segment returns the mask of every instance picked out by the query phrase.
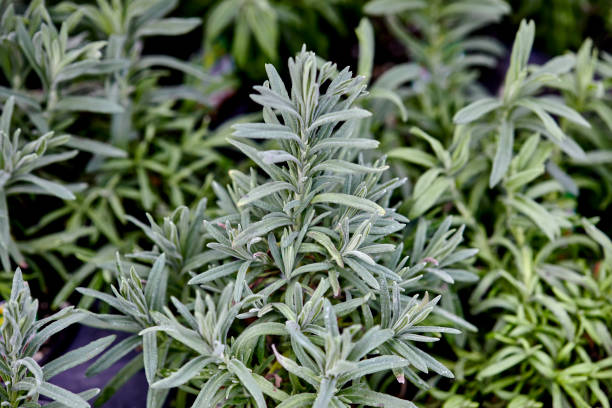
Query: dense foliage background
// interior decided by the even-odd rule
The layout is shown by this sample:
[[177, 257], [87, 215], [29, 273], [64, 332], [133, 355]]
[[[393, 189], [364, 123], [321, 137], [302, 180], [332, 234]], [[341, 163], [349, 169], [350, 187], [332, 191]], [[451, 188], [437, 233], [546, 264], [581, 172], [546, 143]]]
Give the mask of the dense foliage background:
[[[149, 386], [146, 407], [265, 406], [513, 407], [609, 407], [612, 391], [612, 224], [607, 216], [612, 198], [612, 55], [605, 53], [612, 43], [612, 3], [602, 0], [369, 0], [171, 0], [23, 1], [0, 0], [0, 293], [5, 300], [0, 337], [0, 402], [6, 407], [69, 406], [102, 405], [116, 393], [129, 398], [128, 378], [144, 373]], [[86, 374], [99, 374], [129, 355], [128, 363], [100, 390], [66, 390], [53, 384], [56, 375], [97, 357]], [[65, 354], [78, 323], [99, 329], [99, 340]], [[123, 332], [118, 341], [108, 331]]]

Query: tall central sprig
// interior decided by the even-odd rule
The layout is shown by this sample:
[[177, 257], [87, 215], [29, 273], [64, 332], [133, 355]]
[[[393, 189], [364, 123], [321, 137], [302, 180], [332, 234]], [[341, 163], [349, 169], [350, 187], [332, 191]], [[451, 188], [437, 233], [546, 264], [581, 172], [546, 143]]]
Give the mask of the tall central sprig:
[[[255, 162], [270, 177], [261, 184], [259, 174], [252, 169], [249, 176], [236, 170], [230, 173], [233, 182], [227, 192], [217, 185], [220, 208], [228, 214], [219, 225], [208, 224], [207, 229], [218, 242], [208, 245], [213, 249], [249, 262], [246, 268], [253, 272], [258, 265], [277, 266], [285, 278], [291, 278], [297, 268], [300, 273], [328, 271], [336, 294], [340, 289], [339, 278], [345, 272], [375, 289], [379, 289], [378, 277], [385, 276], [399, 282], [402, 278], [376, 261], [380, 254], [392, 251], [393, 245], [371, 246], [375, 241], [401, 229], [406, 220], [387, 207], [390, 192], [403, 182], [397, 179], [381, 182], [381, 175], [387, 167], [382, 159], [370, 166], [365, 164], [360, 151], [378, 147], [377, 141], [357, 137], [360, 119], [370, 116], [369, 112], [353, 106], [358, 97], [365, 94], [365, 77], [353, 77], [348, 68], [338, 72], [334, 64], [326, 63], [319, 68], [314, 53], [303, 51], [288, 62], [292, 87], [289, 92], [275, 69], [272, 65], [265, 66], [269, 80], [254, 89], [259, 93], [252, 95], [253, 100], [262, 105], [264, 123], [240, 124], [235, 127], [235, 138], [274, 139], [279, 149], [259, 150], [252, 145], [235, 140], [230, 142]], [[240, 269], [238, 262], [234, 267], [204, 272], [193, 279], [191, 283], [204, 283], [215, 277], [231, 274]], [[282, 286], [282, 280], [269, 289]], [[307, 264], [316, 264], [305, 269]]]
[[[208, 259], [209, 268], [192, 277], [189, 283], [213, 305], [215, 296], [228, 312], [219, 316], [217, 321], [225, 329], [216, 341], [223, 346], [223, 361], [254, 367], [253, 372], [263, 372], [270, 362], [266, 355], [266, 336], [273, 336], [273, 353], [283, 369], [305, 382], [298, 388], [310, 390], [296, 393], [287, 386], [295, 381], [281, 381], [288, 394], [270, 388], [269, 383], [261, 390], [249, 386], [248, 376], [235, 370], [227, 376], [237, 376], [259, 408], [266, 406], [262, 392], [286, 406], [347, 407], [351, 404], [414, 408], [414, 404], [374, 391], [368, 380], [369, 374], [392, 372], [401, 383], [407, 379], [421, 386], [425, 384], [416, 373], [432, 371], [451, 378], [451, 372], [413, 343], [439, 339], [417, 333], [458, 332], [451, 329], [421, 324], [441, 298], [407, 296], [403, 290], [416, 291], [422, 288], [417, 282], [425, 263], [409, 263], [402, 257], [403, 245], [396, 246], [394, 234], [408, 221], [389, 206], [390, 195], [404, 180], [382, 178], [386, 166], [383, 158], [368, 166], [360, 152], [378, 147], [376, 141], [359, 137], [361, 121], [371, 113], [352, 106], [366, 88], [364, 77], [353, 77], [348, 68], [339, 72], [330, 62], [319, 66], [315, 54], [303, 51], [288, 62], [292, 89], [287, 90], [276, 70], [270, 65], [266, 67], [269, 78], [251, 98], [263, 106], [263, 123], [236, 125], [234, 136], [238, 138], [275, 140], [261, 144], [231, 140], [232, 144], [253, 160], [261, 172], [251, 168], [248, 174], [235, 170], [229, 172], [233, 183], [225, 189], [215, 184], [219, 207], [224, 215], [205, 226], [212, 239], [201, 259]], [[162, 330], [175, 337], [178, 329], [168, 320], [158, 316], [160, 327], [150, 330]], [[253, 319], [234, 341], [230, 339], [239, 319]], [[178, 371], [165, 381], [174, 384]], [[211, 357], [205, 352], [200, 351], [202, 359]], [[216, 383], [212, 377], [207, 384]]]
[[[290, 75], [293, 86], [289, 95], [275, 68], [271, 65], [265, 66], [270, 80], [263, 85], [254, 87], [260, 94], [251, 96], [254, 100], [264, 106], [264, 116], [265, 124], [249, 124], [236, 126], [235, 136], [256, 139], [277, 139], [282, 149], [261, 152], [260, 157], [270, 168], [262, 167], [272, 178], [280, 176], [295, 188], [294, 199], [298, 200], [305, 199], [314, 186], [312, 182], [317, 175], [331, 169], [331, 164], [341, 164], [337, 162], [326, 163], [332, 156], [341, 156], [338, 151], [342, 146], [355, 149], [376, 148], [378, 143], [371, 140], [350, 140], [355, 130], [355, 123], [350, 120], [367, 117], [371, 114], [363, 109], [350, 107], [358, 96], [365, 94], [366, 83], [364, 77], [351, 78], [351, 73], [347, 68], [338, 73], [334, 64], [326, 63], [318, 70], [315, 54], [303, 52], [289, 62]], [[320, 89], [329, 80], [331, 81], [325, 93], [321, 96]], [[285, 162], [288, 166], [279, 169], [273, 164]], [[246, 154], [250, 156], [251, 151], [242, 149], [242, 145], [236, 144]], [[340, 129], [335, 129], [340, 122], [346, 122]], [[281, 115], [282, 123], [278, 120], [276, 112]], [[341, 140], [328, 141], [332, 138]], [[364, 167], [361, 171], [367, 171]]]

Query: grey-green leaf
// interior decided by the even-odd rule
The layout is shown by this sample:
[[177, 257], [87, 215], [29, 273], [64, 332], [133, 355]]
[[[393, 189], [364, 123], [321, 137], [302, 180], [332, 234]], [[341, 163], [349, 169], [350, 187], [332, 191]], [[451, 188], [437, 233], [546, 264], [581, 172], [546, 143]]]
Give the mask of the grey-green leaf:
[[489, 181], [489, 187], [491, 188], [498, 184], [507, 172], [513, 155], [514, 135], [514, 127], [512, 122], [503, 119], [498, 129], [498, 138], [495, 157], [493, 163]]

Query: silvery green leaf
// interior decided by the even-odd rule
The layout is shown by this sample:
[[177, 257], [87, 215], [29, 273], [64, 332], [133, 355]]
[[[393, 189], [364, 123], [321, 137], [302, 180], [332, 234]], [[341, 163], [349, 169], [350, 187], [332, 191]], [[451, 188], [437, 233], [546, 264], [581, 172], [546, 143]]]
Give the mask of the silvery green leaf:
[[607, 164], [612, 163], [612, 150], [597, 150], [593, 151], [586, 152], [584, 156], [579, 158], [574, 158], [575, 162], [579, 164], [585, 165], [602, 164]]
[[441, 317], [463, 329], [473, 332], [477, 332], [478, 328], [473, 324], [455, 314], [448, 311], [438, 306], [433, 309], [432, 313]]
[[522, 20], [513, 45], [510, 61], [510, 65], [507, 72], [506, 81], [507, 86], [508, 86], [515, 82], [519, 77], [521, 72], [526, 68], [533, 44], [535, 33], [535, 25], [533, 21]]
[[488, 113], [502, 106], [502, 101], [494, 98], [486, 97], [488, 98], [483, 98], [476, 101], [458, 111], [453, 118], [454, 123], [459, 124], [464, 124], [472, 122], [478, 119]]
[[418, 408], [413, 403], [407, 400], [394, 397], [385, 393], [376, 392], [361, 386], [354, 386], [342, 391], [340, 395], [350, 400], [354, 404], [362, 404], [368, 406], [378, 406], [404, 408]]
[[216, 4], [210, 13], [206, 22], [206, 36], [209, 41], [214, 40], [231, 22], [236, 16], [240, 8], [240, 0], [227, 0]]
[[350, 162], [343, 160], [335, 159], [331, 159], [321, 163], [317, 165], [312, 168], [312, 172], [324, 171], [328, 171], [340, 174], [363, 173], [376, 173], [385, 171], [388, 167], [387, 166], [378, 168], [370, 167]]
[[316, 387], [320, 384], [321, 379], [314, 371], [307, 367], [300, 366], [294, 361], [280, 354], [276, 349], [275, 345], [272, 346], [273, 351], [279, 364], [289, 372], [301, 378], [312, 385]]
[[85, 111], [99, 113], [114, 114], [123, 112], [123, 107], [115, 102], [109, 101], [111, 100], [96, 97], [84, 96], [68, 96], [60, 99], [54, 107], [55, 110], [62, 111]]
[[244, 14], [246, 17], [246, 21], [258, 44], [268, 57], [274, 60], [277, 58], [278, 37], [279, 35], [277, 11], [271, 7], [261, 7], [256, 3], [249, 3], [244, 9]]
[[400, 368], [410, 365], [409, 361], [401, 357], [388, 355], [385, 355], [359, 361], [354, 370], [345, 374], [347, 379], [355, 379], [370, 374], [395, 368]]
[[603, 322], [598, 320], [594, 323], [595, 327], [595, 331], [600, 339], [600, 341], [608, 353], [612, 353], [612, 335], [609, 328]]
[[1, 86], [0, 87], [0, 96], [7, 99], [13, 97], [18, 104], [25, 106], [31, 109], [35, 112], [41, 112], [42, 108], [37, 100], [29, 95], [29, 94]]
[[251, 98], [257, 103], [264, 106], [279, 110], [279, 111], [290, 115], [296, 117], [300, 116], [296, 110], [293, 103], [286, 96], [282, 96], [264, 87], [260, 86], [257, 86], [253, 88], [261, 94], [257, 95], [252, 93]]
[[390, 158], [394, 158], [403, 160], [412, 163], [420, 165], [427, 167], [435, 167], [438, 163], [437, 159], [433, 156], [416, 148], [404, 147], [396, 148], [388, 152], [387, 155]]
[[513, 123], [503, 119], [498, 129], [498, 137], [496, 151], [489, 180], [489, 187], [491, 188], [498, 184], [507, 172], [513, 155], [514, 137], [514, 128]]
[[450, 378], [454, 378], [453, 374], [450, 370], [440, 363], [434, 358], [427, 353], [408, 343], [408, 347], [414, 351], [420, 358], [424, 360], [428, 367], [438, 374], [444, 377]]
[[330, 378], [324, 377], [319, 385], [317, 396], [312, 406], [314, 408], [326, 408], [331, 406], [331, 401], [337, 391], [336, 386], [336, 378]]
[[361, 264], [357, 261], [350, 258], [346, 258], [345, 261], [348, 266], [366, 283], [371, 287], [377, 290], [381, 289], [379, 283], [374, 276], [365, 266]]
[[128, 316], [131, 316], [138, 313], [138, 310], [135, 305], [132, 304], [123, 299], [117, 298], [111, 295], [98, 291], [86, 288], [77, 288], [77, 291], [83, 295], [92, 297], [98, 299]]
[[365, 5], [364, 10], [367, 14], [378, 16], [379, 15], [392, 15], [409, 11], [416, 10], [426, 7], [426, 2], [422, 0], [372, 0]]
[[277, 408], [299, 408], [307, 406], [312, 406], [316, 398], [316, 394], [312, 393], [300, 393], [292, 395], [277, 406]]
[[561, 101], [557, 99], [550, 97], [540, 97], [536, 99], [534, 98], [526, 98], [536, 103], [545, 110], [550, 113], [556, 115], [563, 117], [576, 124], [587, 128], [591, 128], [591, 126], [587, 120], [584, 117], [574, 110], [566, 105]]
[[535, 100], [524, 98], [517, 101], [517, 104], [526, 108], [530, 110], [538, 116], [544, 126], [550, 134], [554, 138], [558, 140], [562, 140], [566, 138], [566, 136], [557, 123], [550, 114], [548, 114], [544, 108], [539, 102], [539, 100]]
[[[438, 177], [426, 184], [423, 180], [429, 180], [429, 177], [423, 178], [430, 174], [426, 173], [418, 180], [415, 190], [416, 198], [410, 210], [409, 215], [411, 218], [415, 218], [423, 214], [432, 207], [447, 190], [450, 186], [450, 181], [444, 177]], [[419, 192], [417, 195], [417, 187]]]
[[365, 150], [368, 149], [375, 149], [379, 146], [379, 142], [375, 140], [371, 139], [357, 138], [342, 138], [337, 137], [323, 140], [312, 147], [311, 152], [314, 153], [321, 151], [325, 151], [332, 148], [344, 148]]
[[75, 313], [61, 318], [51, 323], [42, 329], [38, 331], [34, 337], [30, 341], [27, 347], [27, 351], [37, 351], [40, 346], [52, 336], [57, 333], [69, 326], [76, 323], [80, 322], [87, 316], [83, 313]]
[[226, 382], [230, 380], [231, 376], [230, 372], [222, 371], [218, 371], [211, 377], [208, 380], [203, 386], [197, 396], [191, 408], [212, 408], [216, 406], [216, 401], [212, 398], [217, 395], [217, 393], [221, 387], [223, 387]]
[[390, 329], [382, 329], [376, 326], [366, 332], [355, 344], [349, 355], [349, 359], [354, 360], [359, 360], [385, 342], [394, 336], [394, 331]]
[[[87, 401], [92, 399], [99, 394], [100, 390], [98, 388], [94, 388], [77, 394], [78, 396]], [[71, 408], [71, 406], [66, 405], [56, 401], [57, 402], [51, 402], [45, 405], [46, 408]]]
[[61, 69], [55, 80], [57, 82], [65, 81], [74, 79], [84, 75], [97, 75], [111, 73], [128, 67], [130, 62], [126, 59], [108, 59], [106, 60], [89, 60], [79, 61], [68, 65]]
[[44, 379], [49, 380], [56, 375], [80, 364], [89, 360], [103, 352], [114, 340], [116, 336], [111, 335], [96, 340], [84, 346], [68, 352], [44, 365], [42, 369], [44, 373]]
[[313, 358], [316, 363], [320, 366], [324, 365], [325, 356], [321, 350], [301, 331], [299, 326], [296, 322], [292, 321], [287, 321], [286, 324], [288, 333], [295, 342], [300, 345], [303, 349], [307, 351], [309, 356]]
[[248, 327], [237, 337], [234, 347], [238, 355], [245, 355], [253, 351], [254, 343], [258, 340], [260, 336], [269, 335], [282, 336], [287, 334], [287, 332], [284, 324], [275, 322], [263, 322], [251, 325]]
[[43, 83], [46, 82], [46, 77], [43, 72], [41, 65], [41, 57], [40, 53], [37, 53], [35, 46], [26, 28], [22, 19], [18, 19], [17, 22], [16, 32], [17, 40], [25, 56], [36, 73]]
[[612, 130], [612, 108], [607, 105], [604, 101], [596, 100], [591, 103], [591, 108], [596, 112], [599, 117], [606, 125], [608, 129]]
[[612, 240], [604, 233], [591, 222], [587, 218], [582, 218], [581, 222], [587, 234], [599, 244], [603, 247], [605, 253], [607, 258], [612, 259]]
[[541, 67], [537, 68], [534, 74], [541, 72], [552, 73], [550, 74], [559, 75], [564, 74], [568, 72], [575, 67], [576, 57], [571, 54], [566, 54], [558, 56], [552, 58], [543, 65]]
[[188, 382], [209, 364], [215, 360], [214, 358], [203, 356], [198, 356], [189, 361], [176, 371], [169, 376], [163, 379], [157, 381], [150, 386], [153, 388], [172, 388], [177, 387]]
[[478, 375], [479, 378], [486, 378], [497, 375], [520, 363], [529, 356], [525, 353], [520, 353], [509, 356], [504, 359], [500, 361], [494, 361], [479, 372]]
[[44, 156], [40, 156], [36, 159], [26, 164], [20, 165], [20, 171], [26, 172], [30, 172], [36, 169], [55, 163], [68, 160], [76, 156], [78, 152], [75, 150], [54, 154], [45, 154]]
[[326, 124], [332, 123], [337, 123], [343, 121], [365, 118], [371, 116], [371, 114], [369, 111], [359, 108], [351, 108], [345, 110], [327, 113], [320, 116], [309, 126], [308, 131], [311, 131], [317, 128]]
[[166, 19], [153, 20], [146, 23], [138, 29], [137, 36], [172, 36], [181, 35], [191, 31], [202, 23], [201, 22], [200, 18], [164, 18]]
[[579, 194], [579, 188], [575, 182], [571, 177], [552, 161], [548, 161], [546, 165], [546, 169], [549, 174], [562, 185], [566, 192], [570, 193], [576, 196]]
[[137, 347], [141, 345], [141, 337], [134, 335], [126, 338], [109, 349], [103, 354], [92, 364], [88, 368], [86, 372], [86, 376], [94, 376], [105, 370]]
[[213, 83], [217, 80], [196, 65], [188, 63], [176, 58], [166, 55], [148, 55], [141, 58], [138, 62], [138, 66], [141, 68], [146, 68], [154, 66], [161, 66], [177, 70], [194, 77], [206, 84]]
[[44, 375], [42, 369], [34, 359], [30, 357], [24, 357], [14, 362], [18, 366], [24, 366], [34, 377], [37, 387], [39, 387], [43, 381]]
[[355, 31], [357, 35], [359, 43], [359, 56], [357, 73], [367, 78], [371, 77], [374, 58], [374, 35], [373, 28], [369, 20], [363, 17]]
[[157, 336], [156, 332], [147, 332], [142, 334], [143, 359], [144, 363], [145, 372], [147, 381], [150, 385], [154, 383], [155, 378], [157, 370], [158, 362], [158, 355]]
[[238, 124], [233, 126], [234, 131], [232, 136], [237, 137], [256, 139], [274, 139], [291, 140], [300, 143], [302, 142], [298, 135], [293, 132], [288, 126], [278, 124], [260, 123], [247, 123], [243, 124]]
[[189, 285], [201, 284], [218, 279], [225, 276], [232, 274], [238, 271], [240, 267], [244, 262], [239, 260], [232, 262], [208, 269], [208, 270], [192, 278], [188, 283]]
[[545, 295], [536, 295], [533, 300], [541, 304], [553, 313], [558, 320], [559, 324], [563, 327], [567, 341], [573, 341], [575, 334], [575, 327], [569, 315], [561, 303], [554, 299], [553, 297]]
[[368, 212], [374, 213], [383, 217], [386, 213], [385, 209], [370, 200], [363, 198], [341, 193], [322, 193], [317, 195], [312, 199], [311, 203], [315, 204], [318, 203], [326, 203], [346, 206]]
[[53, 400], [63, 404], [70, 407], [79, 408], [90, 408], [90, 405], [80, 396], [69, 391], [47, 382], [42, 382], [38, 388], [39, 393]]
[[73, 148], [83, 151], [85, 151], [107, 157], [119, 158], [123, 158], [127, 157], [127, 153], [123, 150], [106, 143], [104, 143], [71, 135], [69, 140], [66, 145]]
[[579, 144], [575, 142], [572, 138], [566, 137], [560, 140], [553, 137], [554, 138], [549, 139], [556, 145], [561, 148], [561, 150], [571, 157], [571, 158], [579, 161], [584, 160], [585, 156], [585, 152], [584, 151]]
[[149, 388], [147, 392], [146, 408], [162, 408], [168, 395], [170, 391], [169, 389], [157, 389]]
[[439, 161], [442, 163], [445, 168], [449, 168], [451, 164], [451, 160], [449, 152], [447, 151], [437, 139], [431, 136], [418, 127], [413, 127], [410, 129], [410, 133], [426, 141], [431, 147]]
[[246, 285], [247, 285], [246, 274], [248, 271], [252, 261], [247, 261], [242, 264], [239, 269], [234, 283], [233, 298], [235, 303], [239, 303], [242, 298], [243, 291]]
[[210, 347], [196, 331], [187, 329], [176, 322], [158, 315], [155, 319], [161, 322], [156, 326], [149, 327], [143, 330], [139, 334], [142, 336], [148, 333], [150, 334], [159, 331], [163, 332], [192, 349], [198, 352], [207, 351], [211, 353]]
[[515, 195], [514, 198], [508, 198], [507, 200], [508, 204], [516, 208], [520, 212], [524, 214], [532, 220], [550, 240], [553, 240], [560, 235], [560, 227], [553, 217], [548, 212], [545, 208], [533, 200], [521, 195]]
[[[469, 0], [465, 1], [455, 2], [446, 5], [441, 12], [445, 15], [466, 14], [472, 17], [487, 15], [497, 16], [505, 14], [511, 10], [509, 5], [502, 1], [493, 1], [475, 2]], [[478, 4], [479, 8], [474, 14], [474, 7]]]
[[470, 155], [472, 137], [468, 127], [464, 126], [458, 126], [454, 135], [454, 144], [457, 139], [459, 139], [452, 153], [451, 160], [452, 165], [449, 170], [452, 175], [463, 169], [468, 162]]
[[251, 203], [278, 192], [286, 190], [295, 191], [295, 188], [289, 183], [281, 181], [272, 181], [254, 188], [241, 198], [237, 203], [238, 206], [244, 206]]
[[259, 151], [252, 147], [246, 144], [231, 139], [227, 141], [240, 150], [252, 160], [263, 170], [271, 177], [276, 180], [282, 180], [284, 179], [282, 171], [278, 167], [273, 164], [268, 163], [263, 160], [262, 159]]
[[236, 359], [230, 359], [228, 366], [229, 371], [236, 375], [241, 383], [248, 391], [251, 395], [255, 401], [256, 406], [259, 408], [264, 408], [267, 406], [263, 395], [261, 390], [257, 382], [253, 377], [253, 375], [241, 361]]
[[521, 171], [509, 177], [504, 184], [508, 190], [516, 190], [530, 182], [534, 180], [544, 173], [544, 166], [538, 166], [536, 167]]
[[283, 217], [270, 217], [251, 224], [240, 233], [236, 237], [232, 245], [239, 246], [245, 244], [254, 238], [263, 236], [274, 230], [292, 223], [291, 219]]
[[10, 135], [10, 127], [14, 108], [15, 102], [15, 96], [10, 96], [7, 101], [3, 105], [3, 109], [2, 113], [0, 117], [0, 129], [6, 136]]
[[422, 69], [417, 63], [407, 63], [403, 64], [399, 64], [392, 67], [386, 71], [374, 82], [373, 87], [376, 88], [382, 88], [392, 90], [397, 90], [398, 87], [403, 84], [418, 79], [421, 75]]
[[55, 182], [50, 181], [31, 174], [24, 174], [16, 177], [14, 179], [15, 182], [23, 181], [26, 182], [31, 183], [41, 188], [46, 193], [60, 198], [66, 200], [74, 200], [75, 198], [74, 194], [64, 186]]
[[96, 315], [92, 314], [87, 316], [83, 323], [87, 326], [103, 329], [120, 331], [130, 333], [138, 333], [141, 329], [141, 325], [131, 317], [114, 314], [98, 314]]
[[399, 94], [389, 89], [373, 87], [370, 91], [370, 97], [375, 99], [379, 99], [386, 100], [391, 102], [398, 108], [402, 122], [408, 120], [408, 112]]
[[147, 278], [147, 283], [145, 287], [145, 295], [148, 305], [151, 310], [161, 311], [166, 303], [166, 293], [168, 281], [168, 271], [166, 265], [166, 258], [165, 254], [161, 254], [155, 261]]

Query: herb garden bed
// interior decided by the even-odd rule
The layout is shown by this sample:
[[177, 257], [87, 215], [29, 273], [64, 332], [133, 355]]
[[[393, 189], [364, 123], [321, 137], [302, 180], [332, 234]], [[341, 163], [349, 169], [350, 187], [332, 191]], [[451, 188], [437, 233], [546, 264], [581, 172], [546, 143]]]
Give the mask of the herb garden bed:
[[608, 216], [612, 192], [612, 64], [608, 2], [465, 0], [344, 0], [319, 2], [270, 0], [170, 1], [164, 0], [0, 1], [0, 294], [5, 300], [0, 331], [0, 407], [166, 407], [325, 407], [524, 408], [609, 407], [612, 391], [612, 227]]

